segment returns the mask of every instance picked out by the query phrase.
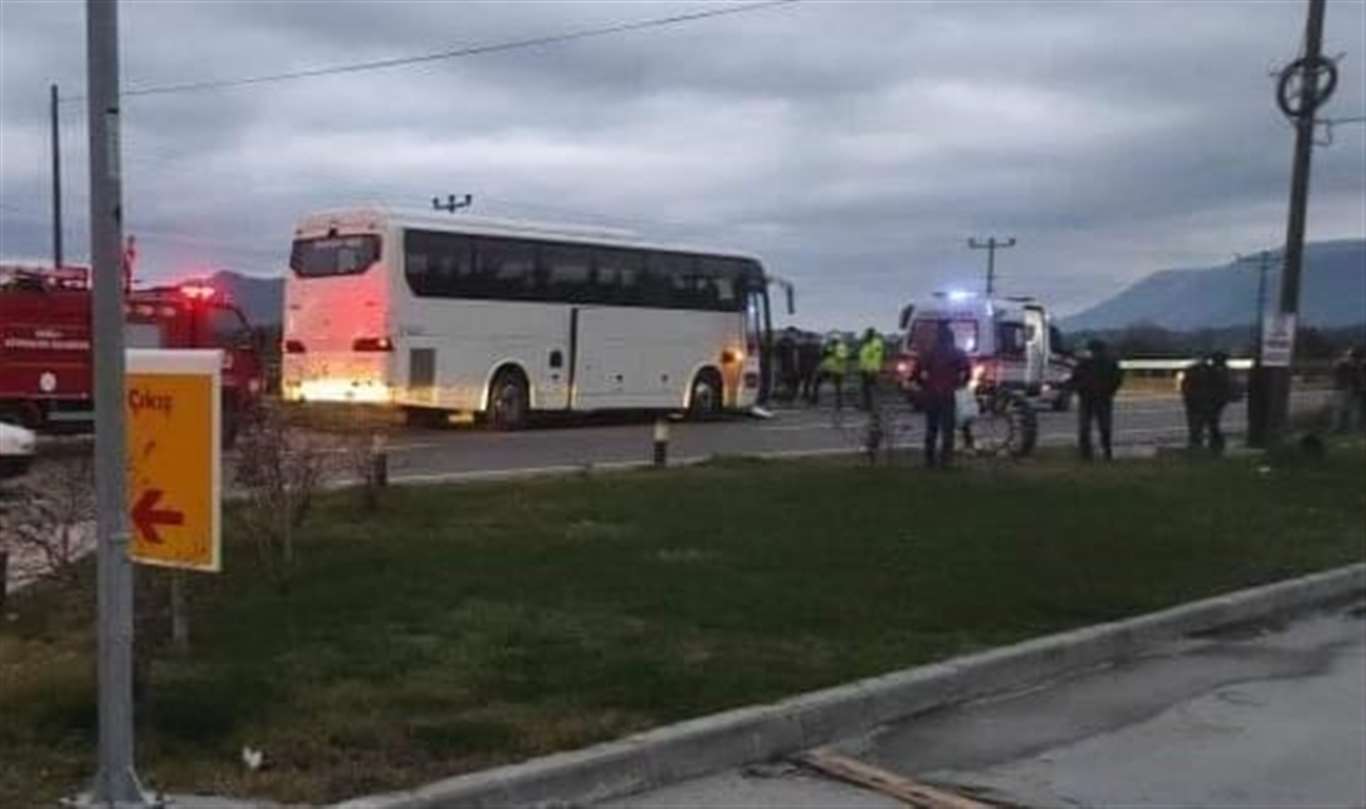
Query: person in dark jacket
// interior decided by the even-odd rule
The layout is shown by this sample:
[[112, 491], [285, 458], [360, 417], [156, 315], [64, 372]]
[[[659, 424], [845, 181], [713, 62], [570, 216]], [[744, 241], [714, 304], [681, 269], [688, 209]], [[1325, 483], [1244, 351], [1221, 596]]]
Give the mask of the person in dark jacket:
[[1222, 352], [1215, 352], [1188, 368], [1182, 379], [1181, 389], [1187, 417], [1189, 434], [1189, 448], [1200, 449], [1205, 446], [1205, 434], [1209, 435], [1209, 447], [1216, 454], [1222, 453], [1225, 446], [1225, 439], [1221, 429], [1222, 412], [1233, 397], [1232, 379], [1227, 364], [1227, 355]]
[[801, 396], [809, 403], [814, 403], [816, 383], [822, 354], [820, 339], [812, 335], [804, 334], [798, 342], [798, 368], [801, 390]]
[[[926, 422], [926, 431], [924, 449], [926, 466], [932, 468], [936, 466], [948, 467], [952, 460], [955, 437], [955, 392], [969, 381], [971, 370], [969, 360], [964, 352], [955, 345], [953, 332], [947, 322], [941, 322], [938, 327], [934, 346], [920, 359], [916, 371], [916, 380], [920, 383]], [[936, 458], [936, 447], [942, 443]]]
[[1358, 346], [1350, 349], [1334, 364], [1333, 371], [1334, 403], [1334, 429], [1338, 432], [1351, 432], [1366, 425], [1366, 350]]
[[1077, 364], [1072, 373], [1071, 385], [1078, 398], [1078, 424], [1079, 450], [1083, 459], [1090, 460], [1094, 456], [1091, 437], [1091, 426], [1094, 421], [1098, 429], [1102, 451], [1106, 460], [1112, 460], [1113, 400], [1122, 383], [1122, 372], [1117, 361], [1109, 355], [1108, 346], [1101, 340], [1092, 340], [1087, 343], [1088, 352]]
[[782, 386], [781, 400], [792, 401], [797, 397], [800, 383], [798, 334], [795, 328], [787, 327], [775, 343], [775, 354], [778, 377]]

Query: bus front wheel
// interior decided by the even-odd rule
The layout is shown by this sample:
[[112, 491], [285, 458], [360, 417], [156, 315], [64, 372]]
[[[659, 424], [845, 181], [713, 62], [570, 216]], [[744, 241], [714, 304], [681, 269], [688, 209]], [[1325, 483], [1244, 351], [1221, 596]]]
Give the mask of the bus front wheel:
[[689, 418], [696, 420], [714, 418], [720, 414], [723, 402], [723, 393], [719, 376], [714, 371], [708, 370], [701, 371], [694, 381], [690, 395], [688, 413]]
[[490, 394], [489, 412], [491, 425], [500, 430], [516, 430], [525, 426], [529, 408], [529, 394], [526, 379], [517, 371], [509, 369], [500, 372], [495, 378]]

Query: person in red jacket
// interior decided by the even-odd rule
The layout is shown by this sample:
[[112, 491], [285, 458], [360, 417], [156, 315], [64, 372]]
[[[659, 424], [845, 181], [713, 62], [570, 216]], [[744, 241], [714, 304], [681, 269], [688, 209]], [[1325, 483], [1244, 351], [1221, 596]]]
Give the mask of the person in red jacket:
[[[931, 468], [937, 465], [947, 467], [952, 461], [955, 437], [955, 391], [967, 384], [971, 373], [969, 361], [965, 353], [955, 345], [954, 336], [948, 322], [939, 322], [934, 345], [919, 362], [916, 376], [921, 386], [926, 423], [926, 430], [924, 447], [926, 466]], [[942, 442], [942, 446], [936, 458], [936, 445]]]

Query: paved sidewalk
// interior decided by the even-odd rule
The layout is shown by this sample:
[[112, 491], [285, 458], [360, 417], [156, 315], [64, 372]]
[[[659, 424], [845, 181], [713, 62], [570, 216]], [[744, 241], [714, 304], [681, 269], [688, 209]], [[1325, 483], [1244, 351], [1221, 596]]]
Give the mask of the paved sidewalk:
[[[1076, 677], [1048, 688], [944, 710], [892, 726], [841, 746], [841, 752], [883, 769], [991, 801], [1020, 806], [1111, 806], [1366, 807], [1366, 650], [1366, 606], [1358, 604], [1279, 625], [1174, 644], [1140, 660]], [[790, 765], [779, 764], [724, 773], [603, 804], [608, 807], [821, 807], [859, 809], [902, 806], [892, 797], [815, 776]]]

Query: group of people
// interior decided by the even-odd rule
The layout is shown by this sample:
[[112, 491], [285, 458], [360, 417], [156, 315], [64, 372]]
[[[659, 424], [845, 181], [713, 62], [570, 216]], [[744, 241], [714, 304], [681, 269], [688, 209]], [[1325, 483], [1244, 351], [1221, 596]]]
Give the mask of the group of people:
[[787, 401], [802, 400], [813, 406], [818, 406], [822, 389], [827, 383], [834, 388], [835, 409], [842, 409], [844, 404], [844, 381], [849, 369], [851, 353], [855, 353], [861, 389], [861, 408], [871, 410], [874, 405], [877, 381], [885, 360], [885, 340], [873, 329], [868, 327], [854, 352], [841, 334], [834, 332], [824, 337], [803, 333], [788, 327], [774, 345], [778, 376], [782, 386], [779, 397]]
[[[973, 440], [970, 425], [971, 412], [960, 422], [960, 411], [966, 407], [975, 409], [975, 399], [967, 389], [971, 376], [971, 364], [965, 352], [956, 346], [952, 330], [947, 323], [941, 323], [937, 330], [935, 342], [917, 365], [916, 376], [926, 420], [924, 454], [926, 467], [945, 467], [951, 464], [955, 448], [955, 429], [961, 429], [966, 445], [970, 448]], [[1101, 450], [1107, 460], [1112, 458], [1113, 401], [1122, 383], [1122, 370], [1104, 342], [1092, 339], [1074, 369], [1069, 384], [1078, 398], [1079, 449], [1083, 458], [1090, 461], [1094, 456], [1092, 437], [1093, 428], [1098, 432]]]
[[[875, 404], [877, 382], [885, 361], [885, 340], [870, 327], [853, 350], [839, 332], [822, 337], [787, 328], [777, 342], [775, 352], [783, 396], [789, 401], [803, 400], [817, 407], [823, 386], [833, 386], [836, 410], [844, 406], [844, 382], [853, 356], [860, 379], [861, 407], [870, 411]], [[918, 401], [925, 414], [924, 456], [927, 467], [950, 465], [955, 449], [955, 434], [961, 429], [966, 445], [972, 446], [971, 424], [975, 402], [967, 389], [971, 376], [971, 364], [965, 352], [955, 344], [954, 334], [947, 323], [940, 323], [934, 343], [921, 357], [915, 372]], [[1075, 365], [1069, 383], [1078, 405], [1078, 449], [1083, 459], [1090, 460], [1098, 454], [1093, 435], [1099, 439], [1099, 452], [1107, 461], [1113, 457], [1113, 402], [1124, 380], [1120, 364], [1102, 340], [1090, 340]], [[1183, 371], [1180, 388], [1187, 419], [1189, 448], [1222, 453], [1227, 443], [1221, 425], [1224, 409], [1238, 396], [1226, 353], [1213, 351]], [[1344, 431], [1366, 428], [1366, 350], [1356, 346], [1334, 364], [1335, 430]]]
[[[934, 344], [926, 349], [916, 366], [915, 379], [918, 402], [925, 415], [924, 453], [927, 467], [950, 466], [955, 451], [956, 435], [961, 431], [966, 446], [972, 447], [971, 421], [976, 401], [968, 387], [972, 365], [965, 351], [958, 347], [951, 327], [945, 322], [938, 325]], [[778, 374], [783, 386], [782, 396], [790, 402], [799, 399], [818, 406], [822, 389], [827, 382], [834, 387], [836, 409], [843, 408], [844, 380], [852, 352], [842, 336], [835, 332], [823, 339], [788, 328], [775, 345]], [[1093, 339], [1088, 345], [1088, 352], [1079, 360], [1070, 383], [1079, 399], [1079, 445], [1083, 458], [1093, 458], [1092, 429], [1097, 429], [1104, 458], [1112, 458], [1113, 401], [1122, 381], [1122, 371], [1104, 343]], [[857, 366], [861, 383], [861, 406], [868, 410], [874, 406], [877, 380], [885, 362], [885, 340], [872, 328], [867, 329], [857, 349]]]

